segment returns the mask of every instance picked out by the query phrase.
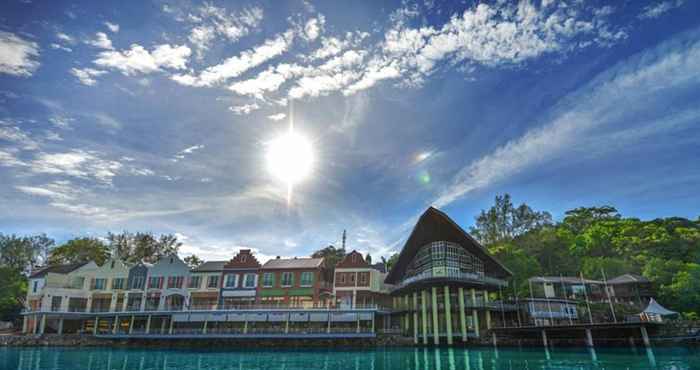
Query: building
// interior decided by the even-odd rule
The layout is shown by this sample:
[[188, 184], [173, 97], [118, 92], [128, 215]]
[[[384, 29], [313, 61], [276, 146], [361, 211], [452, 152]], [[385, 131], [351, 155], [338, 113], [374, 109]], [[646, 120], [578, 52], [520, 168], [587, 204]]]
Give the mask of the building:
[[148, 277], [148, 272], [152, 265], [144, 262], [140, 262], [130, 267], [128, 274], [127, 287], [127, 300], [126, 311], [143, 311], [145, 308], [145, 289]]
[[578, 308], [579, 301], [567, 299], [550, 298], [527, 298], [519, 302], [523, 315], [523, 322], [518, 323], [520, 326], [524, 325], [547, 326], [557, 325], [576, 324], [581, 321]]
[[145, 310], [149, 311], [166, 310], [182, 310], [189, 305], [189, 293], [185, 284], [189, 276], [189, 267], [175, 254], [162, 257], [148, 269], [148, 277], [146, 286], [145, 303]]
[[591, 302], [603, 302], [607, 301], [605, 285], [602, 281], [582, 278], [578, 277], [552, 276], [537, 276], [528, 279], [532, 298], [547, 298], [552, 299], [556, 298], [578, 300], [587, 300]]
[[492, 316], [492, 311], [503, 312], [504, 307], [496, 305], [490, 300], [507, 286], [507, 280], [513, 275], [482, 246], [444, 213], [430, 206], [420, 217], [384, 282], [395, 286], [391, 293], [395, 312], [394, 317], [399, 320], [402, 333], [413, 337], [414, 342], [426, 344], [431, 340], [436, 345], [442, 343], [452, 344], [455, 340], [466, 342], [469, 337], [479, 337], [481, 332], [492, 327], [493, 322], [499, 315]]
[[335, 265], [334, 277], [333, 294], [335, 298], [335, 304], [342, 308], [347, 308], [364, 307], [378, 305], [383, 305], [389, 298], [389, 292], [384, 283], [384, 279], [386, 276], [386, 270], [383, 264], [370, 265], [359, 252], [353, 250]]
[[226, 261], [207, 261], [190, 271], [190, 275], [187, 283], [187, 287], [190, 298], [190, 303], [189, 308], [193, 310], [210, 310], [218, 307], [220, 296], [221, 275]]
[[623, 303], [642, 308], [649, 304], [654, 295], [654, 289], [650, 280], [640, 275], [634, 274], [625, 274], [606, 281], [614, 303]]
[[220, 298], [220, 305], [224, 308], [249, 307], [255, 305], [259, 278], [258, 273], [261, 265], [254, 255], [252, 254], [250, 249], [241, 249], [237, 255], [223, 265], [222, 278], [223, 283], [221, 287]]
[[257, 303], [268, 306], [280, 306], [309, 308], [314, 307], [324, 307], [331, 304], [332, 284], [332, 278], [323, 258], [278, 258], [267, 261], [260, 269], [257, 293]]

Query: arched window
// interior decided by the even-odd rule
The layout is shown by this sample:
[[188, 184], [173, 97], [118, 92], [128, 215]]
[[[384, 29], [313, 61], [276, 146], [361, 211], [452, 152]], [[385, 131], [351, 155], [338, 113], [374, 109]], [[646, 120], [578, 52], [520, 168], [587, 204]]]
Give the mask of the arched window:
[[406, 278], [426, 273], [430, 273], [435, 276], [445, 276], [454, 275], [460, 273], [473, 273], [484, 276], [484, 266], [482, 261], [458, 244], [452, 242], [442, 241], [437, 241], [425, 245], [420, 248], [406, 270]]

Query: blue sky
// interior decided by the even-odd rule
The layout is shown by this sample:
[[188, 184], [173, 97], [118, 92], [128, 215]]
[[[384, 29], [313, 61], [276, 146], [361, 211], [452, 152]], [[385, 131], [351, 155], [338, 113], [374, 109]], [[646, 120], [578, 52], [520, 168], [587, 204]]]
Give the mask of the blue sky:
[[[177, 233], [184, 242], [182, 255], [195, 254], [208, 259], [227, 259], [240, 247], [254, 248], [262, 257], [304, 255], [340, 239], [343, 228], [348, 230], [348, 247], [378, 256], [397, 251], [417, 216], [429, 205], [439, 206], [467, 229], [480, 209], [489, 207], [495, 194], [506, 192], [540, 210], [548, 210], [557, 218], [573, 207], [612, 204], [624, 214], [646, 219], [669, 216], [698, 217], [700, 172], [700, 3], [686, 0], [647, 1], [415, 2], [210, 1], [78, 2], [3, 1], [0, 13], [0, 233], [47, 233], [58, 240], [122, 230]], [[287, 130], [293, 116], [295, 130], [311, 140], [315, 159], [311, 176], [294, 186], [291, 204], [287, 203], [287, 186], [269, 174], [265, 160], [270, 141]]]

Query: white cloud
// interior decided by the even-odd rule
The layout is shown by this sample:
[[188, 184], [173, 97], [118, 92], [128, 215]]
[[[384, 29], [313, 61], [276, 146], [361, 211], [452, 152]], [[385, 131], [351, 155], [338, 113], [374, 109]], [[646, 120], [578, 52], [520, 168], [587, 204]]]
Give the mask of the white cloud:
[[74, 44], [75, 43], [75, 39], [72, 37], [64, 33], [60, 32], [56, 34], [56, 36], [57, 38], [62, 41], [70, 44]]
[[176, 46], [172, 46], [168, 44], [157, 45], [151, 53], [139, 44], [132, 44], [130, 49], [122, 51], [105, 51], [100, 53], [94, 63], [102, 67], [116, 69], [126, 75], [145, 74], [162, 70], [162, 68], [178, 69], [185, 69], [188, 59], [191, 54], [191, 50], [186, 45]]
[[647, 5], [638, 16], [638, 18], [643, 19], [652, 19], [657, 18], [666, 13], [670, 11], [683, 5], [685, 0], [666, 0], [668, 1], [663, 1], [656, 4]]
[[175, 162], [176, 162], [181, 159], [185, 159], [186, 155], [194, 153], [196, 151], [203, 149], [205, 146], [202, 144], [198, 145], [194, 145], [184, 149], [176, 154], [173, 159], [170, 159]]
[[97, 82], [95, 78], [108, 72], [99, 70], [91, 68], [71, 68], [70, 73], [76, 77], [81, 83], [88, 86], [94, 86]]
[[318, 17], [313, 18], [307, 21], [304, 28], [303, 32], [301, 37], [308, 41], [312, 41], [317, 39], [323, 31], [325, 24], [325, 17], [319, 13]]
[[73, 118], [57, 115], [55, 115], [49, 118], [49, 122], [55, 126], [62, 129], [71, 129], [71, 124], [74, 120]]
[[112, 23], [108, 21], [104, 23], [107, 28], [112, 32], [115, 33], [119, 32], [120, 28], [119, 24]]
[[10, 150], [6, 150], [0, 149], [0, 165], [7, 167], [20, 167], [28, 165], [17, 158], [14, 152]]
[[242, 37], [247, 35], [260, 24], [263, 18], [263, 10], [259, 7], [252, 7], [246, 8], [238, 12], [228, 12], [226, 9], [217, 7], [209, 3], [205, 3], [204, 5], [198, 8], [196, 14], [190, 14], [188, 20], [196, 25], [190, 31], [188, 38], [195, 47], [198, 58], [202, 57], [204, 52], [209, 48], [211, 43], [219, 36], [226, 38], [229, 42], [234, 42]]
[[111, 185], [112, 179], [122, 167], [122, 163], [115, 161], [101, 158], [98, 153], [91, 151], [86, 151], [79, 149], [75, 149], [68, 152], [48, 154], [49, 153], [41, 153], [34, 158], [29, 164], [32, 172], [48, 174], [69, 176], [84, 179], [91, 179], [107, 185]]
[[[536, 165], [552, 160], [577, 149], [587, 153], [604, 150], [607, 146], [616, 144], [620, 139], [620, 135], [605, 136], [612, 130], [611, 125], [625, 121], [636, 122], [633, 115], [636, 111], [632, 102], [658, 101], [663, 105], [664, 91], [673, 87], [700, 86], [700, 66], [697, 62], [700, 57], [700, 32], [696, 31], [646, 52], [641, 53], [606, 71], [564, 100], [565, 104], [556, 109], [552, 120], [537, 128], [532, 129], [519, 138], [511, 140], [494, 151], [471, 163], [460, 171], [451, 185], [440, 194], [432, 204], [443, 207], [470, 192], [499, 182]], [[639, 124], [632, 132], [658, 133], [659, 129], [674, 128], [674, 124], [655, 126], [655, 130], [645, 130]], [[696, 122], [699, 115], [696, 111], [689, 122]], [[593, 144], [582, 148], [576, 148], [588, 142]], [[629, 136], [638, 140], [638, 134]], [[590, 140], [597, 136], [602, 140]]]
[[63, 46], [59, 44], [55, 43], [51, 43], [50, 46], [53, 49], [58, 50], [62, 50], [67, 52], [71, 52], [73, 51], [71, 48]]
[[39, 143], [33, 139], [18, 127], [8, 126], [0, 126], [0, 141], [8, 141], [19, 145], [22, 149], [27, 150], [34, 150], [39, 148]]
[[88, 40], [85, 42], [88, 44], [101, 49], [113, 50], [114, 48], [111, 41], [105, 32], [97, 32], [94, 39]]
[[228, 108], [233, 112], [238, 115], [248, 114], [255, 110], [261, 109], [260, 108], [260, 107], [257, 103], [254, 103], [250, 104], [246, 104], [239, 106], [233, 106]]
[[279, 121], [285, 118], [286, 116], [286, 114], [284, 113], [279, 113], [277, 114], [269, 115], [268, 118], [274, 121]]
[[240, 55], [232, 57], [217, 65], [208, 67], [197, 76], [189, 75], [176, 75], [171, 78], [180, 84], [195, 86], [213, 86], [225, 82], [225, 81], [238, 76], [252, 68], [258, 66], [288, 50], [294, 36], [290, 30], [282, 34], [267, 40], [261, 45], [256, 46], [252, 49], [243, 51]]
[[75, 199], [82, 190], [70, 182], [64, 180], [62, 181], [57, 181], [41, 186], [15, 186], [16, 189], [24, 193], [35, 196], [46, 197], [55, 200], [63, 201]]
[[26, 40], [10, 32], [0, 31], [0, 73], [4, 73], [17, 76], [26, 77], [31, 76], [40, 64], [36, 59], [39, 55], [39, 45], [35, 42]]

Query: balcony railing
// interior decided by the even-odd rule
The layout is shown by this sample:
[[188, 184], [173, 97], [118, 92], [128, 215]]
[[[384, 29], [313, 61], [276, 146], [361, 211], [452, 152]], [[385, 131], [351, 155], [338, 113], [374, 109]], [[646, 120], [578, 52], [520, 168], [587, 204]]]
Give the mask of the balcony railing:
[[504, 280], [490, 277], [475, 273], [457, 272], [448, 272], [437, 274], [430, 270], [417, 275], [405, 279], [395, 286], [394, 290], [403, 288], [411, 284], [425, 280], [436, 279], [440, 278], [445, 279], [450, 279], [467, 282], [475, 282], [503, 287], [507, 287], [508, 283]]
[[[146, 312], [180, 312], [209, 311], [213, 312], [246, 311], [276, 311], [283, 310], [295, 311], [299, 310], [306, 311], [328, 311], [332, 312], [339, 311], [358, 311], [363, 310], [370, 311], [374, 311], [378, 309], [378, 305], [358, 305], [352, 308], [342, 307], [306, 307], [286, 305], [247, 305], [235, 306], [203, 305], [201, 306], [179, 307], [152, 307], [146, 306], [143, 311], [138, 307], [127, 307], [126, 311], [122, 311], [118, 310], [112, 311], [107, 308], [94, 308], [89, 310], [84, 307], [71, 307], [67, 310], [51, 311], [49, 312], [60, 313], [65, 312], [86, 313], [90, 312], [95, 313], [122, 313], [127, 312], [131, 313]], [[23, 313], [28, 314], [36, 312], [44, 312], [41, 310], [28, 310], [24, 309]]]

